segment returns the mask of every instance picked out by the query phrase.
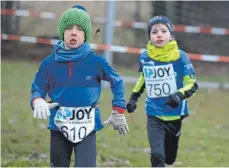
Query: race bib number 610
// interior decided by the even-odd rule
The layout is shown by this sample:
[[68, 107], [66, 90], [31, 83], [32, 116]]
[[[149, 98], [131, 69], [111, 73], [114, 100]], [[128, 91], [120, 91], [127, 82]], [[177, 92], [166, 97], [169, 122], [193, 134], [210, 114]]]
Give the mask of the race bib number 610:
[[54, 121], [55, 124], [65, 137], [69, 140], [74, 143], [80, 142], [81, 141], [94, 130], [95, 122], [95, 108], [91, 108], [90, 106], [86, 107], [80, 107], [76, 108], [68, 107], [60, 107], [55, 116]]
[[165, 97], [169, 95], [170, 94], [175, 93], [177, 89], [175, 73], [172, 64], [167, 64], [169, 65], [153, 66], [144, 66], [143, 69], [144, 76], [145, 80], [146, 88], [148, 97], [150, 98]]

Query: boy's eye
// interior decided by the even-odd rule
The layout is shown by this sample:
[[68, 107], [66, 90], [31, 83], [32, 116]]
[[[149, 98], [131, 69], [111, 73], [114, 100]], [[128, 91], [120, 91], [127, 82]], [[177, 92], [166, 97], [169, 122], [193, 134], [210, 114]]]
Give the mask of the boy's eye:
[[158, 31], [153, 31], [152, 34], [156, 34], [157, 32]]
[[71, 26], [67, 28], [68, 30], [72, 29], [72, 26]]
[[83, 29], [79, 27], [78, 26], [78, 30], [82, 31]]

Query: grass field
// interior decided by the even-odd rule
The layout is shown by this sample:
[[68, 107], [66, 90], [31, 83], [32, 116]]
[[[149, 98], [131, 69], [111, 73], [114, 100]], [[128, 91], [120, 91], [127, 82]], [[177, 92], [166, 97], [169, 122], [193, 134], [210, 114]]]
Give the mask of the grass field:
[[[39, 63], [27, 62], [15, 62], [2, 60], [1, 65], [2, 84], [1, 95], [1, 123], [1, 166], [13, 167], [18, 166], [22, 167], [27, 166], [49, 166], [49, 132], [46, 128], [47, 121], [33, 119], [32, 112], [29, 105], [30, 93], [30, 85]], [[175, 165], [184, 167], [189, 166], [202, 166], [206, 167], [211, 166], [229, 166], [229, 150], [228, 146], [229, 142], [229, 100], [228, 91], [203, 90], [199, 90], [195, 97], [191, 99], [189, 104], [191, 113], [190, 117], [184, 120], [177, 161]], [[126, 114], [128, 124], [130, 131], [128, 136], [119, 136], [110, 126], [97, 133], [97, 147], [98, 151], [97, 166], [139, 166], [150, 166], [149, 157], [149, 147], [146, 134], [146, 117], [144, 111], [144, 95], [138, 103], [138, 108], [136, 112], [132, 114]], [[100, 105], [103, 121], [109, 116], [111, 111], [111, 102], [112, 96], [109, 89], [104, 89], [101, 95]], [[130, 95], [133, 85], [126, 85], [127, 89], [127, 97]], [[122, 69], [121, 75], [124, 72]]]

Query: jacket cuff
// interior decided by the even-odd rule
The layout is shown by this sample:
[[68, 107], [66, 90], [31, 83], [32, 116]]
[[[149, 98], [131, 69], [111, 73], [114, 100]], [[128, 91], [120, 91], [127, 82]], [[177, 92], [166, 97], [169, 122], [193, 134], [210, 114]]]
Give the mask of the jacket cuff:
[[34, 102], [36, 99], [42, 99], [42, 97], [35, 97], [32, 101], [32, 106]]
[[115, 110], [122, 114], [125, 112], [125, 109], [118, 107], [113, 107], [113, 110]]
[[183, 94], [179, 91], [177, 91], [177, 96], [182, 100], [186, 99], [185, 98]]

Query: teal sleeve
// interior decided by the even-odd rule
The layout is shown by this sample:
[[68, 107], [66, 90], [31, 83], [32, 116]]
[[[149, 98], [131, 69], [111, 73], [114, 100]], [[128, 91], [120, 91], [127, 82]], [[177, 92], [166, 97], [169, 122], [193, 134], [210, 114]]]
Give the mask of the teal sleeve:
[[135, 100], [136, 102], [138, 99], [144, 91], [145, 87], [145, 83], [143, 73], [141, 72], [140, 76], [133, 90], [130, 98]]
[[195, 95], [196, 91], [197, 91], [198, 87], [195, 76], [193, 75], [195, 74], [190, 74], [192, 75], [188, 75], [184, 76], [183, 81], [184, 85], [185, 86], [181, 88], [177, 91], [180, 93], [181, 93], [181, 98], [183, 99], [187, 99]]

